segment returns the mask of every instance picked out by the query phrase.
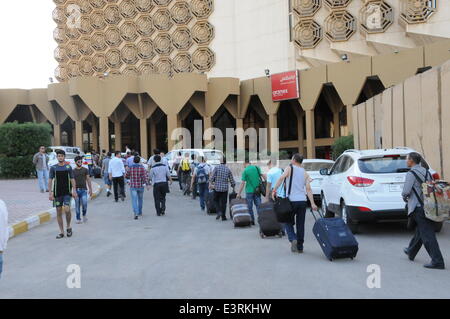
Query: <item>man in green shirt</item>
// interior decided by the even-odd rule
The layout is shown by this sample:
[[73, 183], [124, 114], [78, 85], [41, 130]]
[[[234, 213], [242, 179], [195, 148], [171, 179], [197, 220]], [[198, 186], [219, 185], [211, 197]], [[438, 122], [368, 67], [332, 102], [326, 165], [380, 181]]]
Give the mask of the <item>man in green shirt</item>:
[[252, 225], [255, 225], [255, 218], [253, 210], [253, 204], [255, 204], [257, 211], [261, 203], [261, 194], [259, 191], [259, 187], [261, 183], [261, 176], [262, 176], [260, 167], [253, 165], [252, 166], [248, 160], [245, 163], [245, 168], [242, 175], [242, 181], [236, 198], [241, 198], [241, 194], [245, 186], [246, 198], [249, 212], [251, 216], [252, 220]]

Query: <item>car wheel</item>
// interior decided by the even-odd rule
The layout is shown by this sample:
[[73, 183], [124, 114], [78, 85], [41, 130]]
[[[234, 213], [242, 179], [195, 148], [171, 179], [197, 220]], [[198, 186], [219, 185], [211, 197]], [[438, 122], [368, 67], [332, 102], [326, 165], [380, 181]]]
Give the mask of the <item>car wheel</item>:
[[328, 211], [327, 203], [324, 195], [322, 192], [321, 197], [321, 204], [322, 210], [323, 210], [325, 214], [325, 218], [332, 218], [336, 215], [329, 210]]
[[358, 224], [353, 222], [351, 218], [348, 216], [348, 212], [347, 207], [344, 201], [342, 201], [341, 204], [341, 217], [347, 225], [353, 234], [354, 234], [358, 233], [358, 228], [359, 230]]

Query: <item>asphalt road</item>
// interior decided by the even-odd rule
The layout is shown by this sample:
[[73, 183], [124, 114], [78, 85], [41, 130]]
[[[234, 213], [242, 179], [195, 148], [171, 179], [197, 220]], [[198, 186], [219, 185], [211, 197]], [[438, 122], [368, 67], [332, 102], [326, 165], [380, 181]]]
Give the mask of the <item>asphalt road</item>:
[[[421, 251], [415, 262], [410, 262], [401, 251], [412, 235], [397, 224], [390, 224], [367, 226], [357, 238], [360, 244], [360, 252], [355, 260], [340, 260], [332, 262], [326, 260], [312, 233], [313, 218], [307, 214], [305, 254], [292, 254], [287, 239], [260, 239], [257, 227], [234, 230], [231, 222], [221, 222], [200, 212], [197, 201], [182, 197], [173, 186], [173, 194], [169, 195], [167, 217], [156, 217], [151, 193], [146, 193], [144, 207], [144, 219], [137, 221], [132, 219], [130, 199], [116, 204], [104, 195], [89, 204], [89, 223], [82, 225], [74, 225], [74, 237], [56, 241], [57, 226], [55, 221], [32, 230], [11, 240], [5, 255], [4, 272], [0, 281], [0, 298], [450, 298], [450, 270], [426, 270], [421, 266], [429, 260], [425, 250]], [[79, 265], [81, 270], [81, 289], [68, 289], [65, 282], [70, 274], [66, 271], [69, 264]], [[369, 289], [366, 282], [369, 275], [366, 268], [373, 263], [380, 266], [380, 288]], [[446, 262], [450, 268], [450, 225], [446, 224], [439, 239]]]

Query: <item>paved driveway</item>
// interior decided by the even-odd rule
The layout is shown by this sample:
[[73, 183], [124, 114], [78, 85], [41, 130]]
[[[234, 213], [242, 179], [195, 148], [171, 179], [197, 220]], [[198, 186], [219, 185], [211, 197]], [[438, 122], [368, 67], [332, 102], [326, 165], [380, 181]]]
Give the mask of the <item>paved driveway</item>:
[[[311, 231], [314, 219], [308, 214], [307, 223], [305, 254], [291, 254], [287, 239], [260, 239], [257, 228], [234, 229], [231, 222], [221, 222], [200, 212], [196, 201], [182, 197], [173, 186], [174, 193], [169, 196], [167, 217], [155, 217], [151, 193], [145, 193], [145, 219], [137, 221], [132, 219], [130, 199], [123, 203], [116, 203], [104, 196], [89, 204], [89, 224], [74, 226], [74, 237], [70, 239], [56, 240], [57, 228], [55, 221], [32, 230], [11, 240], [5, 258], [4, 272], [0, 284], [0, 298], [423, 298], [450, 297], [450, 271], [425, 270], [421, 265], [429, 261], [424, 250], [419, 254], [415, 263], [410, 262], [402, 252], [411, 235], [395, 224], [365, 227], [363, 234], [358, 236], [360, 252], [354, 261], [344, 260], [330, 262], [325, 259]], [[78, 264], [81, 268], [81, 289], [67, 289], [66, 280], [69, 275], [66, 271], [68, 264]], [[375, 263], [381, 267], [381, 289], [367, 289], [367, 266]], [[439, 238], [446, 261], [450, 267], [450, 229], [448, 223]]]

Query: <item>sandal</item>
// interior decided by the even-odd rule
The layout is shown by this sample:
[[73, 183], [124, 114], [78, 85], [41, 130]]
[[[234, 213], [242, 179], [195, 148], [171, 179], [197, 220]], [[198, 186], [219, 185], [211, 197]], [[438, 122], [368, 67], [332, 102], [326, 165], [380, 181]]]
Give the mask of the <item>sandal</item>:
[[67, 237], [72, 237], [72, 228], [68, 228], [70, 229], [67, 229]]
[[55, 237], [57, 238], [55, 239], [60, 239], [64, 238], [64, 234], [62, 233], [61, 233]]

